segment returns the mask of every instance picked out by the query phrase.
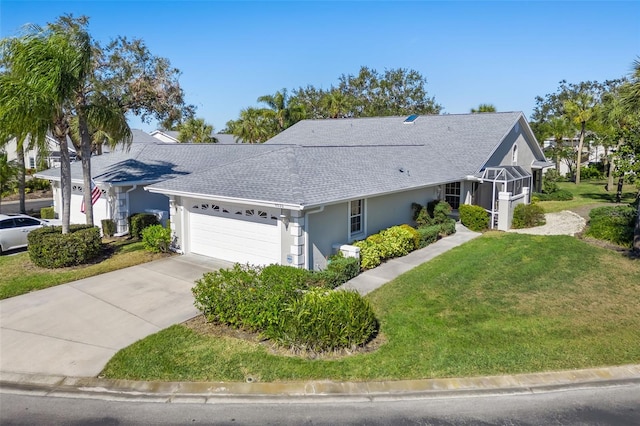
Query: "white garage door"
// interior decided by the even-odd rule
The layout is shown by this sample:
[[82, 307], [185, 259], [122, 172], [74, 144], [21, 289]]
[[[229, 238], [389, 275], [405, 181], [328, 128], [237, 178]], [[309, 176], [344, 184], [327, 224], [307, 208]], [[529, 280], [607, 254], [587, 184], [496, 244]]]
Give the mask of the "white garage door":
[[189, 206], [189, 243], [191, 252], [234, 262], [264, 265], [275, 263], [279, 264], [281, 260], [280, 247], [280, 234], [278, 224], [278, 217], [279, 211], [272, 209], [238, 205], [234, 206], [214, 204], [203, 202], [192, 202]]

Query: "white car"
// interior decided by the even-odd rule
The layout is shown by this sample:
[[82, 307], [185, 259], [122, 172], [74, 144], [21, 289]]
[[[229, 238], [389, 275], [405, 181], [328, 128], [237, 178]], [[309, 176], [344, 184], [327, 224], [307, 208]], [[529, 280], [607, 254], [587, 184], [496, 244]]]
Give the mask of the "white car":
[[51, 220], [37, 219], [30, 216], [20, 214], [10, 215], [0, 214], [0, 254], [7, 251], [27, 246], [27, 236], [30, 231], [45, 226], [51, 226], [58, 225], [59, 220]]

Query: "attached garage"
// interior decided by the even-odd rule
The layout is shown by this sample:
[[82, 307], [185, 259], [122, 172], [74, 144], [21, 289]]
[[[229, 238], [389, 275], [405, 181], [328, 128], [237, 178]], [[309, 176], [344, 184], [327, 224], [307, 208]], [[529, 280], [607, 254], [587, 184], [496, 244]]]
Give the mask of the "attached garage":
[[196, 201], [191, 201], [188, 208], [189, 246], [190, 252], [234, 262], [258, 265], [281, 264], [281, 246], [280, 227], [278, 219], [279, 210], [245, 205], [225, 205]]
[[[71, 199], [70, 218], [70, 223], [77, 224], [86, 224], [86, 216], [81, 210], [83, 198], [84, 196], [82, 186], [73, 184], [72, 189]], [[100, 227], [102, 219], [110, 219], [111, 217], [109, 209], [109, 205], [104, 190], [103, 193], [93, 206], [94, 225], [95, 224]]]

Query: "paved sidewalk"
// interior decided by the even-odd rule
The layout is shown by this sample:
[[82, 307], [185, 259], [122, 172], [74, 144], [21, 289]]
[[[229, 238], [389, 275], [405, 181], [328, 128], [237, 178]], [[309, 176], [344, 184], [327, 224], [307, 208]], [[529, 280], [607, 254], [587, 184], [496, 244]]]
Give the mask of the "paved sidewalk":
[[172, 256], [172, 257], [92, 277], [7, 299], [0, 301], [0, 372], [70, 376], [74, 377], [97, 376], [112, 356], [119, 350], [147, 336], [174, 324], [188, 320], [198, 314], [191, 291], [195, 280], [205, 272], [232, 264], [196, 255]]
[[389, 260], [375, 268], [364, 272], [338, 288], [357, 290], [361, 295], [365, 295], [406, 272], [433, 258], [481, 235], [481, 233], [474, 232], [457, 222], [456, 227], [456, 233], [439, 240], [436, 242], [402, 257]]

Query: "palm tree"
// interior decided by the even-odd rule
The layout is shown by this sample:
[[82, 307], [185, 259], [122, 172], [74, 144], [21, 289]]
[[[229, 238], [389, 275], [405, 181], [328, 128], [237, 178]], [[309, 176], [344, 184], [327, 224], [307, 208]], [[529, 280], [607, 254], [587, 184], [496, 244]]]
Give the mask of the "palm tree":
[[12, 183], [17, 177], [19, 173], [19, 168], [14, 160], [10, 161], [8, 159], [8, 155], [6, 152], [0, 151], [0, 207], [1, 205], [2, 197], [2, 193], [8, 188], [8, 184]]
[[350, 108], [349, 102], [346, 95], [337, 89], [333, 89], [324, 94], [320, 99], [320, 104], [325, 111], [329, 118], [343, 118], [348, 116]]
[[563, 105], [565, 112], [565, 116], [576, 124], [580, 126], [579, 141], [577, 154], [575, 181], [576, 185], [580, 185], [580, 177], [585, 135], [586, 135], [586, 125], [594, 116], [596, 109], [596, 103], [594, 97], [589, 93], [583, 91], [576, 94], [575, 98], [565, 101]]
[[261, 143], [265, 141], [274, 134], [274, 121], [272, 115], [274, 111], [270, 110], [253, 108], [247, 108], [240, 111], [240, 119], [227, 123], [227, 124], [233, 134], [236, 138], [236, 141], [240, 140], [244, 143]]
[[217, 143], [218, 141], [212, 134], [214, 130], [213, 126], [206, 123], [204, 118], [195, 118], [191, 117], [178, 126], [179, 133], [178, 138], [179, 142], [206, 143]]
[[476, 109], [474, 108], [470, 109], [471, 113], [479, 113], [496, 112], [496, 108], [494, 105], [490, 104], [480, 104], [478, 108]]
[[560, 162], [561, 158], [566, 159], [566, 153], [564, 145], [564, 137], [573, 137], [574, 133], [574, 129], [570, 122], [564, 117], [553, 117], [548, 123], [547, 133], [555, 140], [555, 146], [552, 150], [556, 163], [556, 170], [560, 171]]
[[48, 29], [44, 30], [36, 26], [29, 26], [23, 36], [3, 40], [0, 60], [6, 71], [0, 77], [0, 127], [5, 132], [22, 140], [28, 135], [36, 141], [43, 141], [48, 130], [59, 144], [61, 156], [62, 232], [66, 234], [69, 230], [71, 195], [70, 158], [67, 139], [69, 132], [69, 124], [66, 112], [71, 106], [85, 79], [90, 66], [90, 39], [86, 32], [80, 31], [69, 33]]
[[300, 105], [289, 103], [290, 99], [288, 98], [286, 89], [282, 89], [282, 91], [278, 91], [273, 95], [265, 95], [258, 98], [258, 102], [266, 103], [272, 113], [267, 113], [267, 117], [270, 117], [275, 120], [275, 132], [269, 136], [274, 136], [297, 122], [304, 118], [305, 115], [304, 108]]

